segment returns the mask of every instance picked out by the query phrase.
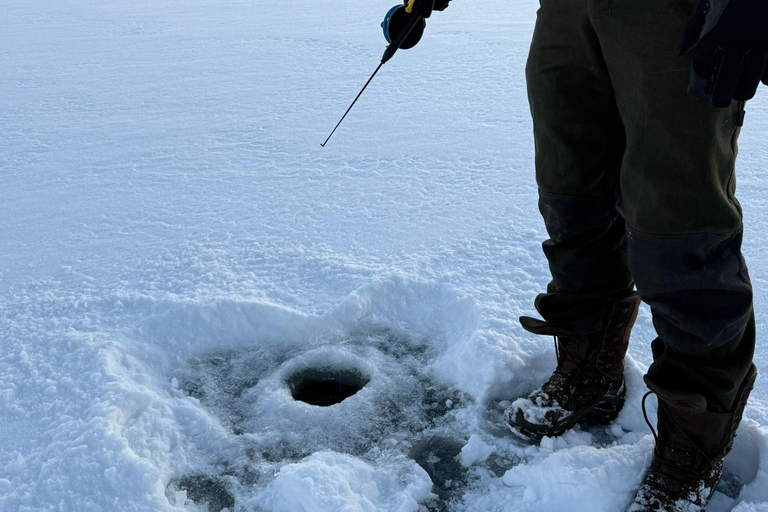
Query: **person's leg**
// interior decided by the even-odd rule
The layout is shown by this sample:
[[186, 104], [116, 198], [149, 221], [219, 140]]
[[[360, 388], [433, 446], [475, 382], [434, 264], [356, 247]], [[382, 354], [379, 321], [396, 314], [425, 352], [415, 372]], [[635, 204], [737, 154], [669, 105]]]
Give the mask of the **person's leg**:
[[542, 245], [553, 276], [547, 292], [537, 297], [536, 308], [545, 320], [585, 333], [602, 329], [601, 323], [609, 299], [625, 297], [634, 289], [627, 265], [624, 222], [616, 206], [619, 173], [625, 144], [624, 132], [607, 68], [598, 42], [587, 16], [586, 2], [582, 0], [542, 0], [526, 69], [528, 92], [534, 128], [536, 156], [536, 176], [539, 189], [539, 206], [550, 238]]
[[[610, 0], [592, 0], [595, 11], [604, 13], [593, 20], [607, 63], [627, 137], [626, 154], [622, 164], [620, 208], [627, 223], [629, 266], [640, 296], [651, 308], [659, 339], [654, 342], [654, 362], [648, 373], [655, 381], [672, 388], [704, 394], [712, 410], [729, 411], [751, 364], [755, 341], [751, 285], [741, 252], [742, 228], [741, 208], [735, 197], [734, 167], [743, 106], [735, 101], [730, 108], [718, 109], [708, 101], [687, 95], [691, 59], [678, 57], [677, 44], [686, 20], [695, 7], [695, 0], [636, 0], [629, 2]], [[599, 5], [610, 7], [598, 11]]]
[[691, 58], [680, 58], [676, 51], [680, 35], [696, 0], [590, 0], [596, 14], [593, 22], [603, 49], [628, 141], [620, 179], [621, 198], [619, 205], [627, 224], [629, 266], [641, 298], [650, 305], [658, 338], [653, 344], [654, 359], [645, 381], [659, 399], [658, 438], [650, 470], [630, 508], [631, 512], [680, 511], [704, 507], [722, 470], [722, 460], [730, 447], [756, 373], [752, 362], [755, 340], [752, 289], [741, 252], [742, 228], [741, 208], [735, 198], [734, 168], [743, 103], [719, 110], [708, 101], [687, 96]]
[[544, 321], [522, 317], [522, 327], [535, 334], [556, 336], [557, 340], [557, 366], [550, 378], [529, 396], [516, 400], [505, 412], [505, 420], [512, 431], [526, 437], [557, 436], [577, 424], [612, 421], [624, 403], [623, 365], [631, 328], [637, 314], [639, 303], [627, 265], [624, 221], [617, 208], [618, 181], [625, 144], [624, 132], [606, 65], [597, 39], [588, 17], [585, 0], [542, 0], [526, 70], [536, 147], [536, 175], [539, 188], [539, 204], [550, 239], [542, 244], [553, 276], [547, 292], [537, 297], [536, 306]]

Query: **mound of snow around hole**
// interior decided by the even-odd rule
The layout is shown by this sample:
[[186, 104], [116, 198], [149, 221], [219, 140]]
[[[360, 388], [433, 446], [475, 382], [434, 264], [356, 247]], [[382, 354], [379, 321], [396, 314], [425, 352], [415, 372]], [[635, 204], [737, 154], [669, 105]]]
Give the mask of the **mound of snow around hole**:
[[[629, 358], [626, 367], [627, 403], [616, 421], [607, 427], [574, 430], [561, 437], [532, 444], [513, 439], [501, 423], [501, 411], [515, 398], [541, 384], [554, 364], [554, 354], [522, 350], [525, 333], [498, 332], [486, 324], [473, 303], [444, 284], [393, 277], [363, 285], [323, 315], [307, 314], [267, 302], [223, 300], [202, 303], [121, 296], [119, 324], [111, 329], [65, 333], [63, 340], [89, 350], [69, 353], [81, 374], [72, 373], [70, 386], [57, 386], [58, 395], [70, 388], [70, 408], [78, 392], [87, 398], [82, 409], [49, 420], [51, 441], [61, 455], [23, 449], [0, 455], [0, 506], [5, 510], [44, 508], [53, 494], [62, 495], [63, 508], [91, 503], [81, 510], [203, 510], [215, 497], [210, 489], [235, 501], [235, 509], [250, 512], [350, 510], [373, 511], [425, 510], [529, 512], [559, 510], [618, 511], [630, 500], [652, 455], [653, 443], [640, 409], [643, 367]], [[726, 477], [707, 512], [760, 512], [767, 501], [768, 431], [746, 417], [731, 455], [726, 459]], [[327, 408], [293, 400], [289, 384], [293, 375], [314, 368], [356, 371], [367, 381], [359, 392]], [[95, 314], [114, 314], [112, 298], [91, 306]], [[21, 372], [29, 359], [22, 354], [12, 356]], [[647, 401], [650, 418], [655, 419], [655, 399]], [[40, 391], [54, 385], [41, 380]], [[31, 478], [42, 473], [47, 481]]]

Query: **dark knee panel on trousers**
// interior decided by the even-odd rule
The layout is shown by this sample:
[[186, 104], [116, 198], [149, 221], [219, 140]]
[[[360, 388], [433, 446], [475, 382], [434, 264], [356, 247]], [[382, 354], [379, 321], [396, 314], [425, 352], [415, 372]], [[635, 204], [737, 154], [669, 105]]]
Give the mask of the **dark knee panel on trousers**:
[[742, 238], [741, 231], [728, 237], [709, 234], [685, 235], [649, 235], [627, 228], [630, 270], [642, 299], [651, 306], [655, 327], [660, 337], [679, 351], [694, 354], [707, 352], [728, 342], [743, 332], [752, 312], [752, 290], [746, 266], [740, 250]]
[[550, 265], [552, 280], [548, 287], [548, 292], [537, 297], [536, 308], [544, 319], [564, 325], [583, 333], [602, 329], [601, 320], [608, 299], [626, 296], [633, 288], [632, 279], [628, 271], [624, 221], [616, 207], [615, 200], [589, 197], [578, 197], [552, 194], [539, 191], [539, 207], [550, 237], [542, 246]]

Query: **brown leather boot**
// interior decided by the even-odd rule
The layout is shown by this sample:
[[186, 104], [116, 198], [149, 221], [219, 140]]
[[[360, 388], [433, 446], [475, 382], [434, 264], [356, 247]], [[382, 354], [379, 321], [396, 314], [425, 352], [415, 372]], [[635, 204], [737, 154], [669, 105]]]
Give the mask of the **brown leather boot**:
[[635, 498], [626, 512], [703, 512], [721, 476], [724, 458], [731, 450], [737, 428], [757, 375], [756, 367], [752, 365], [739, 390], [735, 404], [731, 412], [719, 413], [707, 411], [707, 401], [703, 394], [671, 391], [660, 386], [646, 376], [644, 380], [651, 391], [643, 397], [643, 409], [645, 413], [645, 398], [654, 392], [659, 399], [657, 433], [648, 422], [656, 439], [656, 447], [650, 469]]
[[602, 330], [588, 335], [583, 335], [547, 322], [527, 317], [520, 317], [522, 327], [531, 333], [554, 336], [558, 364], [550, 379], [540, 388], [527, 397], [516, 400], [505, 412], [505, 423], [514, 433], [528, 438], [539, 439], [545, 436], [559, 436], [577, 424], [608, 423], [616, 418], [624, 402], [624, 359], [628, 346], [630, 332], [638, 314], [640, 299], [636, 292], [624, 298], [612, 301], [605, 315]]

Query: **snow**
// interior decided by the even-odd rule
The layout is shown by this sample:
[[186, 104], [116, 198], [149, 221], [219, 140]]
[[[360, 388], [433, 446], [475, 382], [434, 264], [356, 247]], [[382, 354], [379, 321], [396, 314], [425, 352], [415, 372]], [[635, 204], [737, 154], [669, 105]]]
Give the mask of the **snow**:
[[[537, 213], [531, 129], [523, 71], [538, 2], [457, 2], [431, 18], [420, 46], [399, 53], [385, 65], [325, 149], [319, 146], [375, 67], [385, 46], [378, 24], [392, 2], [328, 4], [299, 0], [281, 4], [235, 0], [41, 1], [5, 2], [0, 20], [0, 255], [0, 511], [323, 511], [414, 510], [487, 511], [622, 510], [650, 461], [653, 442], [640, 408], [653, 333], [649, 311], [644, 306], [634, 329], [626, 373], [628, 402], [615, 423], [529, 444], [512, 437], [500, 421], [505, 408], [543, 383], [556, 363], [551, 341], [530, 336], [517, 323], [549, 279], [540, 245], [547, 235]], [[745, 213], [745, 251], [753, 281], [759, 333], [767, 326], [768, 255], [762, 235], [768, 226], [768, 179], [762, 171], [768, 152], [768, 91], [749, 103], [739, 159], [739, 194]], [[709, 512], [768, 510], [768, 380], [762, 371]], [[321, 408], [293, 399], [291, 387], [302, 372], [340, 372], [366, 384], [339, 404]], [[758, 342], [757, 368], [768, 368], [768, 351]]]
[[351, 456], [330, 452], [317, 452], [298, 463], [285, 465], [264, 493], [253, 500], [253, 505], [277, 512], [289, 512], [300, 510], [311, 512], [321, 512], [329, 510], [372, 512], [395, 510], [407, 512], [419, 510], [419, 503], [432, 496], [432, 482], [425, 470], [413, 461], [404, 461], [390, 469], [376, 468]]

